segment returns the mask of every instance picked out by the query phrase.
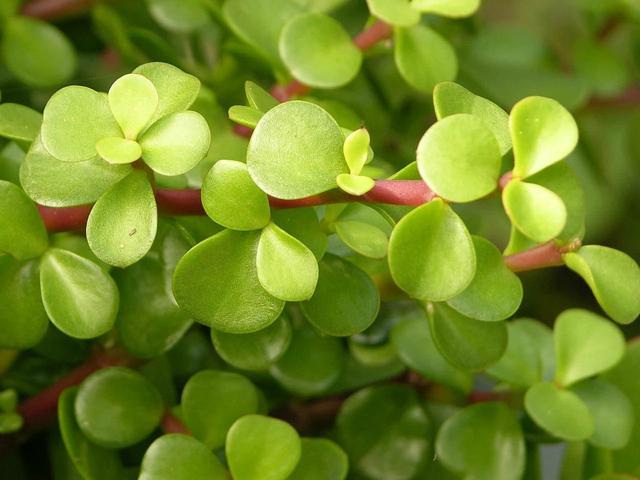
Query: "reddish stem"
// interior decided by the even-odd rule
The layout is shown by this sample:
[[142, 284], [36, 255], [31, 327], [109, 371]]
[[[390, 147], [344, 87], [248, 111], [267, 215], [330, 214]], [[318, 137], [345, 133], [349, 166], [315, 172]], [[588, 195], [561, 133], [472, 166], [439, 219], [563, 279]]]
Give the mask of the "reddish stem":
[[164, 433], [178, 433], [187, 435], [191, 435], [191, 433], [181, 420], [176, 416], [169, 410], [167, 410], [164, 415], [161, 422], [161, 426]]
[[473, 404], [489, 402], [502, 401], [509, 397], [505, 392], [479, 391], [473, 391], [468, 395], [467, 400], [467, 404]]
[[76, 231], [83, 230], [86, 224], [92, 205], [86, 205], [70, 207], [62, 207], [60, 208], [37, 205], [40, 214], [44, 222], [46, 229], [50, 232]]
[[555, 266], [562, 266], [564, 263], [562, 258], [562, 254], [575, 250], [580, 247], [581, 242], [577, 240], [567, 245], [559, 246], [553, 241], [540, 245], [518, 253], [504, 257], [504, 261], [507, 267], [514, 272], [518, 272]]
[[84, 11], [91, 7], [95, 2], [95, 0], [31, 0], [23, 5], [21, 9], [21, 13], [26, 16], [30, 16], [44, 20], [52, 20], [71, 15], [75, 15]]
[[595, 108], [604, 108], [627, 107], [633, 107], [640, 104], [640, 85], [633, 85], [615, 97], [592, 97], [585, 106], [584, 109]]

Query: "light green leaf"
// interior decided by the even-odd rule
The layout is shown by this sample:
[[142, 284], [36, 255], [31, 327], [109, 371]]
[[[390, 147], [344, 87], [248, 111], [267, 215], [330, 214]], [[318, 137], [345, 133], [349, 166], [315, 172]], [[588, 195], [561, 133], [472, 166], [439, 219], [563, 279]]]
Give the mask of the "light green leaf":
[[362, 53], [353, 43], [349, 35], [339, 22], [326, 15], [314, 13], [304, 13], [291, 18], [284, 26], [281, 32], [279, 42], [279, 53], [285, 65], [296, 79], [307, 85], [318, 88], [335, 88], [349, 83], [358, 73], [362, 60]]
[[187, 34], [198, 30], [210, 23], [210, 19], [206, 3], [199, 0], [147, 0], [150, 15], [163, 27], [172, 32], [183, 34]]
[[480, 118], [469, 114], [456, 114], [444, 118], [429, 128], [420, 141], [417, 150], [417, 164], [421, 177], [438, 195], [455, 202], [469, 202], [487, 195], [497, 188], [501, 164], [500, 148], [494, 135]]
[[248, 415], [236, 421], [229, 431], [225, 450], [231, 472], [235, 480], [285, 480], [293, 471], [301, 457], [301, 440], [295, 429], [284, 421], [259, 415]]
[[294, 471], [288, 478], [288, 480], [344, 480], [348, 472], [348, 458], [344, 451], [334, 442], [325, 438], [301, 438], [301, 457]]
[[503, 320], [513, 315], [520, 305], [523, 294], [522, 284], [517, 276], [506, 267], [501, 253], [490, 241], [477, 236], [472, 236], [476, 256], [476, 273], [470, 285], [461, 293], [446, 302], [454, 309], [467, 316], [478, 320], [489, 321], [498, 321]]
[[541, 97], [528, 97], [516, 104], [511, 111], [510, 120], [510, 126], [515, 162], [513, 174], [524, 179], [563, 159], [572, 152], [578, 141], [578, 129], [575, 121], [569, 112], [559, 103], [553, 99]]
[[336, 176], [348, 172], [342, 150], [344, 139], [341, 129], [332, 117], [321, 108], [311, 103], [300, 101], [290, 101], [273, 108], [264, 115], [253, 132], [247, 152], [247, 165], [251, 176], [257, 185], [268, 194], [281, 199], [295, 199], [317, 194], [336, 187]]
[[106, 95], [82, 86], [68, 86], [58, 91], [50, 98], [44, 110], [41, 132], [42, 143], [48, 152], [58, 160], [70, 162], [76, 162], [89, 160], [97, 156], [96, 145], [101, 138], [122, 136], [122, 132], [111, 112]]
[[28, 107], [13, 103], [5, 103], [0, 105], [0, 136], [15, 140], [21, 142], [33, 142], [38, 135], [42, 122], [42, 114]]
[[284, 302], [270, 295], [261, 285], [258, 278], [256, 262], [256, 253], [260, 236], [260, 231], [241, 232], [225, 230], [196, 245], [183, 256], [176, 268], [174, 275], [173, 289], [178, 305], [190, 314], [198, 321], [218, 330], [229, 333], [251, 333], [265, 328], [276, 320], [284, 307]]
[[117, 266], [123, 268], [132, 264], [141, 259], [149, 250], [155, 238], [157, 226], [157, 209], [153, 192], [145, 172], [139, 170], [135, 170], [104, 193], [98, 200], [92, 209], [87, 222], [87, 239], [92, 250], [99, 259], [110, 265]]
[[165, 175], [179, 175], [187, 172], [197, 165], [205, 156], [209, 150], [211, 139], [211, 134], [207, 122], [201, 114], [191, 111], [186, 111], [172, 114], [164, 117], [155, 123], [144, 133], [139, 142], [142, 149], [142, 158], [155, 172]]
[[412, 7], [408, 0], [367, 0], [368, 8], [372, 15], [392, 25], [404, 27], [409, 27], [418, 23], [420, 19], [420, 13]]
[[422, 12], [434, 14], [453, 18], [466, 17], [472, 15], [480, 7], [480, 0], [412, 0], [412, 7]]
[[343, 153], [351, 174], [356, 176], [360, 174], [364, 166], [367, 162], [369, 154], [370, 137], [366, 128], [361, 128], [352, 132], [346, 136], [343, 147]]
[[625, 351], [624, 337], [619, 329], [606, 319], [589, 311], [580, 309], [569, 309], [559, 315], [554, 326], [554, 336], [556, 355], [556, 370], [555, 379], [560, 385], [568, 386], [580, 380], [602, 372], [612, 367], [619, 362]]
[[469, 406], [459, 411], [445, 421], [438, 432], [436, 443], [436, 455], [446, 466], [470, 479], [486, 479], [517, 480], [521, 478], [524, 472], [526, 455], [524, 437], [515, 413], [504, 404], [493, 402]]
[[472, 281], [476, 271], [476, 258], [471, 238], [462, 220], [439, 198], [415, 209], [401, 219], [394, 229], [390, 239], [388, 257], [391, 274], [396, 284], [414, 298], [433, 301], [447, 300], [462, 292]]
[[265, 290], [275, 297], [287, 301], [301, 301], [309, 299], [314, 293], [318, 279], [318, 263], [312, 252], [301, 242], [283, 230], [273, 223], [269, 223], [262, 231], [258, 245], [256, 262], [258, 279]]
[[471, 114], [481, 119], [484, 124], [492, 131], [500, 147], [500, 154], [505, 155], [511, 148], [511, 141], [509, 129], [509, 116], [504, 110], [494, 103], [482, 97], [476, 95], [458, 84], [451, 82], [442, 82], [436, 85], [433, 94], [433, 101], [438, 120], [453, 115], [463, 113]]
[[640, 313], [640, 269], [635, 261], [625, 253], [611, 248], [594, 245], [589, 245], [562, 256], [566, 265], [581, 276], [590, 287], [599, 304], [608, 315], [616, 321], [623, 324], [631, 323]]
[[44, 254], [40, 266], [40, 280], [43, 304], [51, 321], [65, 334], [75, 338], [95, 338], [111, 330], [116, 318], [119, 302], [118, 290], [113, 279], [96, 264], [74, 253], [52, 247]]
[[0, 179], [0, 252], [7, 253], [20, 260], [37, 257], [43, 253], [47, 247], [48, 243], [47, 233], [37, 209], [33, 203], [17, 185]]
[[253, 230], [265, 227], [270, 222], [270, 209], [267, 195], [256, 186], [249, 174], [246, 165], [241, 162], [229, 160], [219, 160], [213, 166], [204, 179], [201, 192], [203, 206], [208, 216], [222, 226], [236, 230]]
[[229, 119], [238, 124], [254, 129], [262, 117], [264, 113], [252, 107], [250, 107], [239, 105], [235, 105], [230, 108], [228, 112]]
[[369, 191], [375, 186], [375, 182], [372, 178], [365, 176], [344, 173], [336, 176], [336, 182], [339, 188], [352, 195], [360, 196], [363, 195]]
[[327, 236], [323, 230], [318, 220], [315, 209], [312, 207], [302, 208], [274, 210], [272, 213], [272, 219], [277, 225], [291, 235], [298, 239], [308, 247], [314, 254], [319, 261], [324, 254], [327, 247]]
[[371, 258], [383, 258], [387, 255], [388, 243], [388, 238], [384, 231], [376, 226], [364, 222], [345, 220], [347, 221], [339, 221], [334, 224], [336, 232], [342, 241], [354, 251], [364, 256]]
[[280, 103], [279, 101], [274, 98], [271, 94], [255, 83], [248, 80], [245, 84], [245, 93], [250, 106], [259, 111], [265, 113]]
[[436, 84], [443, 81], [451, 81], [455, 79], [458, 69], [458, 61], [454, 50], [448, 41], [433, 30], [422, 25], [417, 25], [410, 28], [396, 28], [394, 36], [394, 57], [399, 72], [410, 85], [420, 91], [427, 93], [431, 93]]
[[555, 238], [562, 232], [566, 224], [567, 216], [567, 211], [563, 201], [558, 195], [546, 188], [536, 184], [515, 180], [511, 180], [503, 191], [502, 198], [505, 210], [511, 221], [518, 230], [526, 236], [539, 243], [545, 242]]
[[377, 316], [380, 302], [378, 289], [371, 279], [369, 275], [353, 264], [337, 256], [331, 255], [326, 255], [320, 265], [320, 271], [317, 286], [313, 295], [308, 301], [301, 304], [302, 311], [312, 325], [325, 334], [337, 336], [347, 336], [361, 332], [371, 325]]
[[548, 382], [534, 384], [527, 392], [524, 400], [526, 411], [537, 424], [553, 435], [562, 439], [571, 441], [584, 440], [590, 437], [594, 431], [594, 421], [587, 407], [575, 393], [561, 388]]
[[148, 124], [158, 107], [158, 94], [153, 83], [143, 75], [137, 74], [127, 74], [114, 82], [109, 91], [108, 98], [110, 108], [115, 118], [127, 139], [135, 140]]
[[122, 138], [123, 137], [105, 137], [97, 142], [96, 147], [97, 152], [106, 162], [113, 164], [125, 164], [132, 163], [140, 158], [142, 153], [142, 150], [140, 146], [136, 141]]

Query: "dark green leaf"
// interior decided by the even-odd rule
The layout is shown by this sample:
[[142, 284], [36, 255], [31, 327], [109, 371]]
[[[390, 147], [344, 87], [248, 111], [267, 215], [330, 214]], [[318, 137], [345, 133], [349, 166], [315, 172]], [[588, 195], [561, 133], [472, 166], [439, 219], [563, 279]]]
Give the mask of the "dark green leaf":
[[300, 459], [294, 471], [288, 478], [288, 480], [345, 480], [348, 470], [348, 458], [344, 451], [336, 444], [330, 440], [322, 438], [301, 438], [301, 445], [302, 449]]

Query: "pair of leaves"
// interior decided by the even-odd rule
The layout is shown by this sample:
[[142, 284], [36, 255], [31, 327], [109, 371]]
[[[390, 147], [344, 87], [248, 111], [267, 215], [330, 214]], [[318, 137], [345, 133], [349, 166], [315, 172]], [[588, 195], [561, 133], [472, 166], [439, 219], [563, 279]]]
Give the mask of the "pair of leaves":
[[346, 137], [343, 148], [344, 157], [349, 168], [350, 173], [344, 173], [337, 176], [336, 181], [339, 187], [344, 191], [353, 195], [363, 195], [374, 187], [375, 181], [371, 178], [360, 174], [364, 166], [369, 161], [370, 139], [367, 129], [361, 128], [352, 132]]

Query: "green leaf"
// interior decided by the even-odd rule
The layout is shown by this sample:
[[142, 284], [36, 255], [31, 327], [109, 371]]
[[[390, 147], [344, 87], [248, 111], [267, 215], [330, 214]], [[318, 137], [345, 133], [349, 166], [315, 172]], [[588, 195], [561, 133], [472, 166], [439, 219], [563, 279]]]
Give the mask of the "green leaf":
[[262, 117], [264, 113], [252, 107], [249, 107], [241, 105], [235, 105], [230, 108], [228, 112], [229, 119], [238, 124], [254, 129]]
[[275, 297], [287, 301], [302, 301], [311, 298], [318, 282], [318, 263], [312, 252], [301, 242], [283, 230], [273, 223], [269, 223], [262, 231], [258, 245], [256, 263], [258, 279], [265, 290]]
[[24, 349], [32, 347], [40, 341], [45, 334], [49, 324], [46, 313], [42, 304], [39, 279], [38, 261], [18, 262], [6, 256], [0, 256], [0, 305], [3, 305], [0, 309], [0, 348], [13, 349]]
[[34, 87], [49, 87], [59, 85], [68, 81], [75, 71], [77, 61], [74, 47], [58, 28], [49, 23], [24, 16], [12, 16], [4, 26], [2, 49], [7, 68], [21, 81]]
[[388, 242], [387, 234], [379, 228], [373, 225], [363, 222], [346, 220], [348, 221], [339, 221], [334, 224], [337, 234], [344, 243], [356, 252], [366, 257], [379, 259], [387, 256]]
[[166, 63], [158, 62], [153, 62], [139, 66], [132, 73], [142, 75], [151, 81], [155, 87], [158, 97], [158, 106], [154, 114], [149, 123], [149, 125], [164, 117], [171, 114], [181, 112], [189, 108], [196, 99], [200, 90], [200, 81], [194, 76], [186, 73], [174, 66]]
[[[189, 379], [183, 390], [181, 399], [182, 413], [186, 425], [195, 437], [200, 440], [210, 449], [215, 449], [223, 446], [228, 432], [234, 422], [245, 415], [256, 413], [258, 409], [258, 396], [256, 388], [247, 378], [235, 373], [210, 370], [201, 370]], [[211, 406], [215, 406], [215, 415], [210, 410]]]
[[197, 165], [205, 156], [209, 150], [211, 139], [211, 134], [207, 122], [201, 114], [191, 111], [170, 114], [156, 122], [144, 133], [139, 142], [142, 149], [142, 157], [145, 163], [158, 173], [165, 175], [179, 175], [187, 172]]
[[566, 265], [581, 276], [590, 287], [599, 304], [608, 315], [616, 321], [623, 324], [631, 323], [640, 313], [640, 269], [635, 261], [625, 253], [611, 248], [594, 245], [587, 245], [574, 252], [564, 254], [563, 259]]
[[571, 114], [559, 103], [553, 99], [541, 97], [528, 97], [516, 104], [511, 111], [510, 120], [510, 127], [513, 144], [515, 163], [513, 172], [516, 177], [526, 178], [563, 159], [572, 152], [578, 141], [578, 128]]
[[415, 318], [403, 321], [394, 326], [391, 332], [391, 339], [397, 354], [408, 367], [415, 370], [426, 378], [430, 379], [440, 384], [446, 385], [456, 390], [466, 393], [470, 392], [472, 387], [472, 378], [469, 373], [455, 367], [445, 359], [435, 345], [426, 316], [422, 314]]
[[226, 447], [226, 454], [231, 472], [235, 480], [253, 480], [259, 478], [263, 480], [284, 480], [292, 473], [301, 457], [301, 440], [296, 430], [284, 421], [259, 415], [247, 415], [234, 423], [228, 433]]
[[327, 247], [328, 242], [327, 237], [320, 224], [314, 208], [310, 207], [308, 208], [301, 208], [274, 210], [272, 213], [272, 220], [281, 228], [304, 243], [314, 254], [319, 261], [322, 257]]
[[137, 74], [127, 74], [115, 81], [109, 90], [108, 99], [110, 108], [115, 118], [127, 139], [135, 140], [140, 132], [146, 127], [156, 111], [159, 102], [158, 93], [153, 83], [143, 75]]
[[311, 103], [300, 101], [290, 101], [273, 108], [264, 115], [253, 132], [247, 152], [247, 165], [251, 176], [260, 189], [275, 197], [285, 199], [296, 199], [323, 192], [336, 187], [336, 176], [347, 171], [347, 167], [342, 150], [344, 139], [341, 129], [332, 117], [321, 108]]
[[353, 469], [358, 473], [375, 480], [402, 479], [416, 478], [427, 460], [429, 455], [431, 424], [419, 401], [415, 391], [406, 385], [385, 385], [365, 388], [350, 396], [343, 405], [336, 420], [338, 441], [348, 454]]
[[97, 142], [96, 147], [97, 152], [106, 162], [113, 164], [127, 164], [132, 163], [140, 158], [142, 153], [141, 147], [136, 141], [125, 139], [121, 137], [105, 137]]
[[263, 329], [256, 332], [243, 334], [231, 334], [211, 329], [211, 338], [216, 351], [224, 361], [239, 369], [258, 371], [266, 370], [283, 355], [289, 346], [292, 335], [291, 325], [285, 315], [281, 315], [275, 322]]
[[431, 93], [438, 82], [455, 80], [458, 69], [458, 61], [454, 50], [447, 40], [433, 30], [422, 25], [417, 25], [410, 28], [396, 28], [394, 35], [394, 58], [399, 72], [409, 85], [422, 92]]
[[495, 363], [501, 358], [507, 347], [508, 338], [505, 322], [488, 322], [480, 321], [464, 316], [445, 304], [434, 304], [428, 313], [432, 336], [436, 345], [445, 358], [455, 366], [464, 370], [473, 371], [483, 370]]
[[570, 389], [586, 404], [594, 420], [594, 434], [589, 438], [589, 442], [597, 447], [616, 450], [625, 447], [628, 443], [631, 436], [635, 418], [632, 404], [623, 392], [614, 385], [598, 379], [594, 379], [579, 383]]
[[336, 336], [349, 336], [363, 331], [372, 324], [378, 313], [380, 303], [379, 292], [369, 275], [353, 264], [337, 256], [331, 255], [326, 255], [320, 265], [318, 283], [312, 296], [308, 301], [301, 304], [302, 311], [311, 324], [325, 334]]
[[338, 445], [332, 441], [324, 438], [301, 438], [301, 457], [294, 471], [287, 480], [345, 480], [349, 469], [348, 458], [344, 451]]
[[68, 86], [58, 91], [50, 98], [44, 109], [41, 133], [42, 142], [47, 151], [54, 157], [61, 161], [72, 162], [86, 161], [94, 158], [97, 154], [96, 145], [99, 140], [106, 137], [117, 137], [122, 136], [121, 130], [111, 112], [106, 95], [82, 86]]
[[119, 304], [119, 292], [113, 279], [96, 264], [74, 253], [52, 247], [44, 254], [40, 266], [40, 280], [43, 304], [51, 321], [65, 334], [75, 338], [95, 338], [111, 330], [114, 324]]
[[491, 130], [499, 144], [501, 156], [507, 154], [512, 147], [509, 129], [509, 116], [504, 110], [494, 103], [482, 97], [476, 95], [458, 84], [451, 82], [442, 82], [436, 85], [433, 94], [433, 99], [435, 110], [438, 120], [455, 114], [466, 113], [477, 117]]
[[415, 209], [401, 219], [394, 229], [390, 239], [388, 256], [390, 269], [394, 282], [411, 296], [422, 300], [439, 301], [450, 299], [462, 292], [472, 281], [476, 270], [476, 259], [472, 240], [462, 220], [439, 198]]
[[[469, 202], [486, 196], [497, 188], [501, 164], [501, 152], [495, 136], [480, 118], [469, 114], [456, 114], [444, 118], [429, 128], [420, 141], [417, 150], [417, 164], [421, 177], [438, 195], [455, 202]], [[466, 132], [463, 137], [460, 132]]]
[[560, 385], [568, 386], [578, 381], [609, 369], [619, 362], [625, 351], [624, 337], [619, 329], [606, 319], [589, 311], [580, 309], [569, 309], [559, 315], [554, 326], [554, 336], [556, 355], [556, 370], [555, 379]]
[[33, 203], [18, 186], [12, 183], [0, 179], [0, 252], [7, 253], [20, 260], [37, 257], [43, 253], [47, 247], [48, 243], [47, 233], [37, 209]]
[[420, 13], [410, 5], [409, 0], [367, 0], [368, 8], [372, 15], [392, 25], [403, 27], [409, 27], [418, 23], [420, 19]]
[[131, 165], [111, 165], [99, 158], [81, 162], [63, 162], [52, 156], [44, 147], [39, 136], [31, 146], [20, 168], [20, 182], [27, 195], [39, 204], [54, 207], [74, 206], [93, 203], [107, 190], [131, 172]]
[[259, 111], [265, 113], [280, 103], [279, 101], [274, 98], [271, 94], [255, 83], [248, 80], [245, 84], [245, 93], [250, 106]]
[[[269, 370], [272, 376], [289, 391], [298, 395], [305, 396], [316, 395], [322, 393], [332, 386], [339, 377], [344, 366], [345, 354], [341, 342], [337, 339], [329, 337], [321, 337], [309, 328], [294, 330], [290, 345], [282, 357], [277, 360]], [[313, 355], [308, 354], [313, 351]]]
[[362, 53], [353, 43], [348, 33], [340, 23], [327, 15], [312, 13], [306, 13], [292, 17], [284, 26], [279, 37], [279, 53], [285, 65], [290, 71], [293, 77], [305, 84], [317, 88], [334, 88], [342, 86], [350, 82], [357, 74], [360, 68], [362, 60]]
[[174, 292], [178, 305], [200, 322], [218, 330], [229, 333], [251, 333], [266, 327], [276, 320], [284, 307], [284, 302], [270, 295], [261, 285], [258, 278], [256, 262], [256, 253], [260, 236], [260, 231], [241, 232], [225, 230], [200, 243], [187, 252], [178, 263], [174, 276]]
[[160, 437], [153, 442], [146, 451], [143, 458], [138, 480], [191, 480], [196, 479], [223, 480], [227, 479], [226, 471], [218, 459], [207, 447], [197, 440], [189, 436], [181, 434], [168, 434]]
[[533, 240], [540, 243], [553, 239], [560, 235], [566, 225], [567, 211], [563, 201], [558, 195], [544, 187], [535, 184], [512, 179], [503, 190], [502, 199], [505, 210], [511, 221], [518, 230]]
[[80, 474], [80, 478], [85, 478], [95, 480], [122, 480], [124, 473], [124, 469], [118, 455], [117, 451], [100, 447], [87, 439], [78, 425], [74, 411], [78, 388], [72, 387], [63, 391], [58, 401], [58, 422], [66, 452], [75, 467]]
[[169, 31], [184, 34], [190, 33], [200, 29], [210, 23], [210, 20], [206, 3], [199, 0], [146, 0], [149, 7], [149, 12], [156, 22]]
[[0, 136], [21, 142], [33, 142], [38, 135], [42, 122], [42, 114], [28, 107], [13, 103], [5, 103], [0, 105]]
[[429, 13], [453, 18], [466, 17], [472, 15], [480, 7], [480, 0], [412, 0], [411, 6], [417, 10], [425, 13]]
[[548, 382], [534, 384], [527, 392], [524, 400], [526, 411], [537, 424], [556, 437], [571, 441], [584, 440], [590, 437], [594, 431], [594, 421], [587, 407], [575, 393], [561, 388]]
[[264, 228], [270, 222], [270, 209], [267, 195], [256, 186], [249, 174], [246, 165], [241, 162], [229, 160], [218, 160], [204, 178], [202, 189], [202, 204], [208, 216], [222, 226], [236, 230], [252, 230]]
[[87, 226], [87, 239], [92, 250], [99, 259], [110, 265], [117, 266], [123, 268], [140, 260], [149, 250], [155, 238], [157, 226], [157, 209], [153, 192], [145, 172], [139, 170], [135, 170], [108, 190], [101, 196], [93, 207], [89, 216]]
[[477, 236], [472, 236], [476, 256], [476, 273], [470, 285], [461, 293], [446, 302], [454, 309], [467, 316], [478, 320], [489, 321], [498, 321], [503, 320], [513, 315], [521, 304], [523, 293], [522, 285], [518, 277], [506, 267], [501, 253], [492, 243], [485, 239]]
[[515, 480], [522, 478], [525, 466], [525, 446], [524, 437], [515, 413], [504, 404], [492, 402], [479, 404], [467, 407], [459, 411], [445, 421], [438, 432], [436, 443], [436, 454], [443, 464], [457, 473], [464, 474], [465, 478]]
[[370, 177], [344, 173], [336, 176], [336, 182], [339, 188], [352, 195], [360, 196], [365, 194], [375, 186], [375, 181]]
[[125, 367], [109, 367], [93, 373], [80, 384], [75, 401], [75, 415], [81, 430], [93, 443], [109, 448], [122, 448], [136, 444], [148, 436], [160, 423], [164, 408], [161, 396], [152, 383], [139, 373]]
[[343, 147], [343, 153], [351, 174], [355, 176], [359, 175], [367, 162], [369, 154], [370, 137], [368, 132], [365, 128], [361, 128], [350, 133], [345, 139]]

